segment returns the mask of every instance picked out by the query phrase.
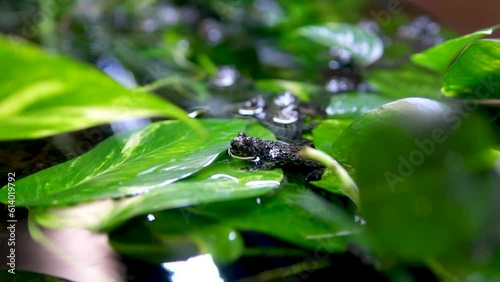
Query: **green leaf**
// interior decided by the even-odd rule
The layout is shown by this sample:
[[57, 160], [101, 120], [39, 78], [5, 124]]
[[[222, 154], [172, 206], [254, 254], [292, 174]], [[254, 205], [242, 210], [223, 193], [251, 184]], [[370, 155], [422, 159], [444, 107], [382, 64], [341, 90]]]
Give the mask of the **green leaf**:
[[325, 111], [328, 115], [329, 118], [346, 119], [353, 119], [364, 113], [369, 111], [391, 101], [390, 99], [374, 94], [348, 93], [333, 96], [330, 100], [330, 102]]
[[143, 217], [136, 218], [127, 224], [110, 233], [110, 243], [114, 250], [122, 254], [141, 259], [155, 264], [170, 261], [184, 260], [196, 255], [209, 253], [217, 263], [229, 263], [240, 257], [244, 248], [244, 243], [238, 231], [231, 227], [207, 218], [189, 214], [183, 209], [175, 209], [175, 210], [160, 212]]
[[206, 216], [219, 220], [223, 223], [234, 227], [239, 230], [256, 231], [311, 249], [329, 252], [335, 252], [342, 251], [350, 240], [360, 232], [361, 227], [354, 224], [353, 220], [348, 217], [345, 212], [328, 202], [311, 191], [285, 184], [276, 194], [252, 199], [212, 204], [204, 207], [195, 207], [190, 210], [195, 214]]
[[[155, 190], [134, 197], [116, 201], [108, 200], [66, 208], [43, 208], [31, 209], [38, 223], [50, 228], [84, 228], [97, 231], [110, 230], [131, 218], [135, 216], [169, 209], [194, 205], [204, 205], [208, 203], [257, 197], [265, 194], [275, 189], [279, 186], [282, 176], [281, 170], [271, 170], [247, 171], [243, 169], [249, 164], [240, 160], [230, 159], [226, 156], [190, 177]], [[184, 163], [179, 159], [179, 163]]]
[[444, 79], [443, 90], [446, 96], [462, 98], [489, 99], [496, 99], [500, 98], [500, 40], [480, 40], [471, 44], [457, 59], [450, 68]]
[[0, 85], [0, 122], [2, 126], [0, 130], [0, 140], [27, 139], [38, 138], [92, 126], [131, 117], [143, 117], [162, 116], [180, 119], [199, 129], [199, 125], [195, 120], [191, 119], [178, 107], [154, 95], [147, 93], [140, 93], [126, 89], [98, 70], [87, 65], [56, 55], [44, 52], [33, 45], [10, 38], [0, 37], [0, 74]]
[[[163, 188], [176, 181], [189, 176], [213, 162], [218, 155], [229, 147], [229, 142], [239, 131], [243, 131], [249, 123], [241, 120], [228, 121], [224, 120], [205, 120], [200, 121], [209, 132], [207, 138], [201, 138], [194, 130], [183, 123], [175, 121], [160, 122], [154, 123], [142, 130], [132, 133], [119, 134], [108, 139], [101, 143], [88, 153], [70, 161], [47, 169], [16, 181], [16, 206], [47, 206], [80, 203], [113, 197], [117, 198], [144, 193], [151, 190]], [[256, 136], [271, 137], [271, 133], [261, 127], [257, 127]], [[0, 202], [7, 203], [8, 197], [7, 189], [0, 189]]]
[[331, 154], [331, 149], [333, 142], [338, 135], [353, 121], [350, 120], [324, 120], [317, 126], [312, 130], [314, 146], [318, 149]]
[[477, 31], [454, 39], [448, 40], [438, 45], [432, 47], [418, 54], [414, 54], [411, 58], [413, 62], [419, 65], [443, 74], [447, 71], [450, 65], [464, 48], [473, 42], [487, 35], [493, 34], [491, 33], [500, 27], [500, 25], [499, 25]]
[[495, 193], [495, 172], [491, 169], [495, 161], [490, 150], [493, 143], [491, 129], [487, 123], [479, 117], [471, 113], [465, 113], [457, 106], [420, 98], [408, 98], [391, 103], [360, 116], [337, 139], [333, 145], [339, 155], [348, 157], [355, 169], [354, 178], [360, 190], [361, 200], [361, 210], [367, 222], [367, 231], [372, 247], [381, 253], [391, 253], [403, 258], [424, 261], [432, 257], [449, 258], [460, 255], [470, 256], [468, 249], [471, 243], [482, 236], [484, 230], [492, 229], [487, 226], [499, 219], [488, 220], [494, 213], [495, 203], [498, 199]]
[[354, 25], [342, 23], [324, 23], [326, 24], [309, 26], [298, 29], [299, 34], [312, 41], [327, 47], [338, 47], [346, 50], [350, 52], [356, 62], [362, 65], [369, 65], [377, 60], [382, 56], [384, 47], [380, 38], [375, 34], [371, 32]]
[[441, 95], [442, 77], [432, 72], [426, 70], [422, 68], [411, 65], [407, 65], [397, 69], [377, 69], [370, 71], [367, 75], [367, 81], [380, 91], [383, 96], [394, 98], [419, 97], [433, 98], [438, 99]]
[[289, 91], [293, 93], [299, 97], [303, 101], [310, 101], [311, 97], [311, 94], [316, 92], [321, 89], [317, 85], [304, 82], [295, 81], [280, 79], [262, 79], [256, 81], [256, 87], [258, 90], [272, 92], [280, 92]]
[[378, 124], [387, 121], [393, 122], [394, 121], [407, 122], [414, 125], [417, 121], [413, 120], [412, 116], [424, 114], [430, 117], [442, 115], [450, 109], [446, 105], [433, 100], [422, 98], [406, 98], [389, 103], [375, 109], [360, 116], [351, 123], [333, 142], [331, 150], [335, 159], [340, 162], [349, 164], [355, 167], [359, 161], [363, 157], [358, 154], [360, 146], [364, 142], [363, 135]]

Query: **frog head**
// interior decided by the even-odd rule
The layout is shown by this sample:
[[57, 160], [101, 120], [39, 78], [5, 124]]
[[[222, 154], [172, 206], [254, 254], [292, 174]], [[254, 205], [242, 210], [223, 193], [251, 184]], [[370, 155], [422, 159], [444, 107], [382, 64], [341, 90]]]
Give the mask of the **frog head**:
[[253, 142], [253, 138], [245, 135], [247, 134], [240, 132], [236, 137], [232, 139], [231, 143], [231, 147], [228, 151], [228, 154], [232, 157], [240, 159], [249, 160], [253, 160], [257, 159], [257, 155], [255, 151], [255, 147]]

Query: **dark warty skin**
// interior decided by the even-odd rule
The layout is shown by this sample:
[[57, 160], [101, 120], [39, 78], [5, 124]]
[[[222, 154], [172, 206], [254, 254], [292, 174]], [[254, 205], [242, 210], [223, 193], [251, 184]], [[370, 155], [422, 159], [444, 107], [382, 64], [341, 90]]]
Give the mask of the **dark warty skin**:
[[301, 158], [298, 153], [306, 145], [311, 145], [310, 141], [290, 144], [282, 141], [264, 140], [248, 136], [241, 131], [231, 142], [231, 147], [227, 153], [232, 157], [253, 162], [254, 166], [247, 169], [254, 170], [260, 169], [267, 170], [275, 168], [282, 168], [285, 170], [301, 172], [307, 175], [306, 180], [315, 180], [319, 179], [324, 169], [323, 165], [315, 161], [307, 159]]

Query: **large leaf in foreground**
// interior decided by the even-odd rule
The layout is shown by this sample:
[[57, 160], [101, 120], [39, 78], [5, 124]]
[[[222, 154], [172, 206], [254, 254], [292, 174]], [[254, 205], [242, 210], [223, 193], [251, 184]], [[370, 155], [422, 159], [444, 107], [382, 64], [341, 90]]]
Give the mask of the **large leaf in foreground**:
[[495, 191], [494, 173], [491, 169], [495, 161], [490, 150], [493, 143], [491, 130], [486, 122], [472, 113], [467, 113], [467, 119], [462, 111], [454, 111], [454, 104], [444, 104], [433, 100], [418, 98], [411, 98], [390, 103], [359, 117], [336, 139], [332, 147], [342, 157], [348, 156], [356, 171], [354, 177], [360, 191], [361, 199], [361, 209], [367, 222], [367, 230], [374, 247], [382, 252], [390, 252], [404, 258], [418, 260], [426, 260], [430, 258], [453, 258], [459, 255], [469, 259], [471, 243], [494, 230], [498, 218], [493, 216], [498, 195]]
[[368, 65], [378, 60], [382, 56], [384, 47], [380, 38], [375, 34], [369, 31], [354, 25], [341, 23], [326, 23], [326, 24], [302, 27], [298, 30], [301, 35], [312, 41], [327, 47], [337, 47], [349, 51], [356, 62], [362, 65]]
[[160, 116], [178, 118], [196, 126], [196, 121], [191, 119], [179, 108], [158, 97], [148, 93], [141, 93], [126, 89], [101, 72], [87, 65], [56, 55], [44, 52], [36, 47], [16, 39], [0, 37], [0, 108], [0, 140], [27, 139], [42, 137], [93, 126], [125, 118]]
[[471, 44], [457, 59], [450, 68], [444, 79], [443, 92], [448, 96], [463, 98], [486, 99], [496, 99], [500, 98], [500, 40], [480, 40]]
[[[230, 140], [240, 131], [244, 130], [248, 122], [237, 120], [232, 121], [222, 120], [205, 120], [201, 122], [209, 133], [204, 139], [198, 135], [195, 130], [183, 123], [177, 121], [153, 123], [144, 129], [136, 132], [117, 135], [105, 140], [90, 152], [75, 159], [42, 171], [22, 179], [16, 182], [16, 204], [20, 206], [47, 206], [80, 203], [100, 199], [121, 197], [140, 194], [154, 189], [163, 188], [180, 179], [185, 178], [211, 163], [222, 152], [228, 148]], [[5, 203], [7, 199], [7, 188], [0, 190], [0, 201]], [[260, 131], [260, 135], [265, 138], [272, 136], [269, 131]]]
[[[225, 201], [256, 197], [265, 194], [279, 186], [282, 176], [281, 170], [255, 171], [247, 171], [243, 169], [247, 164], [242, 161], [234, 159], [228, 160], [227, 156], [214, 163], [188, 178], [178, 181], [160, 189], [156, 189], [141, 195], [116, 201], [109, 200], [65, 208], [39, 208], [32, 210], [36, 220], [45, 227], [56, 228], [84, 228], [99, 231], [112, 229], [127, 220], [138, 215], [169, 209], [197, 205], [203, 205], [214, 202]], [[190, 215], [185, 212], [184, 217], [188, 219]], [[257, 136], [254, 132], [248, 132]]]
[[413, 62], [419, 65], [443, 74], [447, 71], [450, 65], [460, 52], [470, 44], [475, 41], [487, 35], [490, 35], [495, 30], [500, 27], [499, 25], [493, 27], [481, 30], [453, 39], [447, 41], [443, 43], [430, 48], [421, 53], [415, 54], [411, 57]]
[[442, 117], [445, 112], [449, 110], [446, 105], [433, 100], [422, 98], [406, 98], [389, 103], [368, 112], [360, 116], [351, 123], [333, 142], [331, 150], [334, 158], [341, 163], [346, 163], [356, 167], [358, 162], [363, 156], [359, 155], [361, 144], [364, 143], [363, 136], [368, 131], [380, 123], [393, 122], [408, 123], [408, 126], [415, 125], [418, 129], [417, 125], [419, 121], [412, 118], [419, 113], [419, 118], [426, 119]]

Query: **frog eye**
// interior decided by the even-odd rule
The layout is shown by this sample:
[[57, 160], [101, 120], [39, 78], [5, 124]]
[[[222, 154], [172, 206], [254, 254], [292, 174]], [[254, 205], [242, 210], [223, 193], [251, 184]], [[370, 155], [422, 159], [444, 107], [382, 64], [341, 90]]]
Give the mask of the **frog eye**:
[[239, 132], [237, 136], [237, 137], [242, 138], [243, 138], [247, 137], [245, 133], [243, 132]]

